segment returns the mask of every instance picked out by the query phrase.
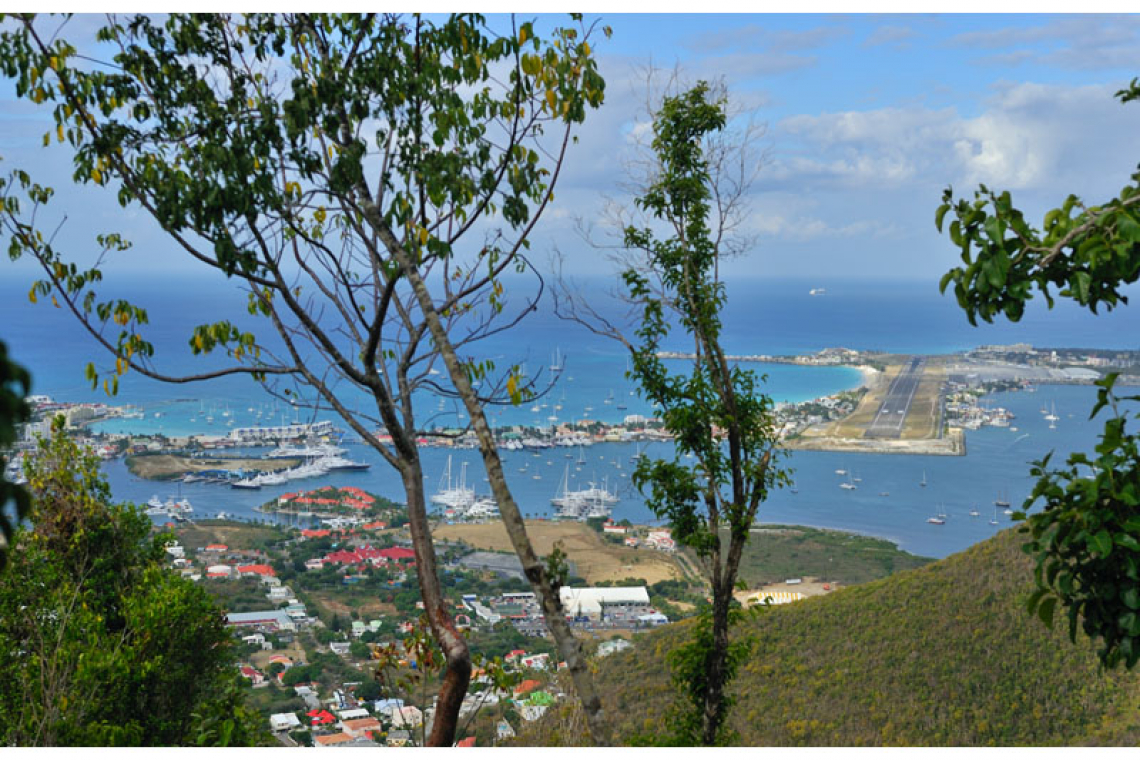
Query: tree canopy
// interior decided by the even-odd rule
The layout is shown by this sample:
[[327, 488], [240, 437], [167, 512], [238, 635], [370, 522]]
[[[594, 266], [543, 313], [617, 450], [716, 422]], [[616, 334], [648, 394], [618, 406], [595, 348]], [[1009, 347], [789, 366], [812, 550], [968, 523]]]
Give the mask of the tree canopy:
[[263, 739], [260, 717], [246, 708], [236, 684], [235, 654], [223, 614], [204, 589], [163, 567], [164, 545], [170, 534], [152, 535], [150, 520], [135, 505], [110, 503], [109, 487], [98, 471], [98, 457], [70, 441], [58, 421], [51, 439], [42, 441], [32, 460], [29, 487], [33, 497], [29, 526], [16, 529], [9, 566], [0, 577], [0, 651], [7, 653], [0, 663], [0, 743], [17, 746], [180, 745], [254, 745]]
[[[1031, 465], [1038, 482], [1016, 517], [1031, 537], [1025, 548], [1037, 561], [1035, 572], [1038, 587], [1027, 607], [1051, 625], [1058, 602], [1067, 615], [1070, 637], [1075, 641], [1078, 627], [1102, 644], [1098, 654], [1105, 665], [1133, 667], [1140, 659], [1140, 468], [1140, 439], [1127, 428], [1140, 396], [1118, 396], [1115, 391], [1116, 373], [1098, 382], [1098, 396], [1089, 419], [1106, 409], [1110, 414], [1093, 455], [1077, 452], [1068, 457], [1065, 468], [1051, 469], [1052, 453]], [[955, 199], [951, 189], [946, 189], [934, 221], [941, 232], [948, 212], [952, 219], [947, 230], [952, 243], [960, 249], [963, 265], [948, 271], [939, 284], [943, 293], [950, 286], [971, 324], [1001, 315], [1016, 323], [1023, 315], [1027, 303], [1039, 292], [1051, 308], [1057, 295], [1096, 313], [1099, 307], [1111, 309], [1128, 302], [1124, 288], [1140, 279], [1140, 175], [1137, 171], [1116, 197], [1093, 206], [1070, 194], [1061, 206], [1046, 212], [1039, 230], [1028, 223], [1008, 192], [996, 192], [982, 185], [971, 200]], [[1136, 79], [1116, 96], [1124, 103], [1140, 98], [1140, 84]]]

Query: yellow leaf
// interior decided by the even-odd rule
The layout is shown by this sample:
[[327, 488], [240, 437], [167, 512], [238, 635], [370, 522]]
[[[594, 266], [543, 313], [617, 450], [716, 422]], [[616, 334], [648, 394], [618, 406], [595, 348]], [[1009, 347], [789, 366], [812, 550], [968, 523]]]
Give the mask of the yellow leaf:
[[520, 28], [519, 35], [519, 44], [521, 45], [525, 43], [528, 36], [527, 31], [527, 27], [525, 24]]
[[97, 183], [97, 184], [101, 182], [101, 173], [98, 168], [94, 168], [91, 173], [91, 177], [93, 181]]
[[57, 300], [55, 296], [53, 295], [51, 299], [52, 303], [55, 308], [61, 308], [61, 307]]
[[583, 42], [582, 46], [584, 54], [588, 56], [591, 52], [591, 49], [588, 43], [589, 42]]
[[322, 206], [315, 211], [314, 216], [315, 220], [319, 223], [323, 223], [326, 217], [326, 209]]
[[554, 113], [555, 109], [555, 94], [553, 90], [549, 89], [546, 93], [546, 100], [552, 114]]
[[57, 124], [57, 137], [59, 142], [64, 142], [64, 129], [62, 124]]
[[34, 304], [37, 303], [37, 299], [35, 291], [35, 287], [34, 284], [29, 293], [29, 301]]
[[424, 227], [420, 228], [419, 236], [420, 244], [424, 245], [427, 243], [429, 235], [428, 230]]

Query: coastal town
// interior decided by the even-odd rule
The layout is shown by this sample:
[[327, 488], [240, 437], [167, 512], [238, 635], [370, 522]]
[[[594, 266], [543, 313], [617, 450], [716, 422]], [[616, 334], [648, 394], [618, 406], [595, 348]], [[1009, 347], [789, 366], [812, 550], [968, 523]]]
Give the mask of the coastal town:
[[[39, 395], [29, 399], [35, 410], [9, 474], [19, 479], [19, 454], [61, 414], [69, 431], [105, 459], [123, 458], [133, 476], [157, 482], [209, 484], [251, 492], [288, 483], [291, 490], [266, 498], [255, 510], [276, 523], [197, 518], [189, 501], [154, 498], [145, 509], [170, 536], [165, 549], [170, 570], [208, 589], [219, 601], [242, 654], [239, 675], [281, 745], [400, 746], [421, 744], [433, 721], [434, 705], [408, 684], [439, 678], [425, 662], [424, 631], [405, 506], [386, 495], [349, 485], [321, 484], [330, 473], [367, 470], [368, 463], [346, 459], [341, 433], [328, 421], [232, 428], [222, 434], [181, 436], [95, 434], [89, 428], [95, 421], [142, 415], [136, 406], [61, 402]], [[810, 448], [821, 439], [840, 451], [844, 441], [923, 452], [981, 426], [1018, 428], [1014, 414], [986, 399], [996, 391], [1033, 391], [1041, 384], [1091, 383], [1113, 370], [1137, 378], [1138, 353], [1047, 350], [1018, 346], [988, 346], [946, 357], [911, 358], [833, 348], [807, 357], [732, 357], [737, 361], [774, 361], [858, 367], [864, 375], [862, 387], [798, 404], [778, 404], [776, 411], [785, 446]], [[538, 603], [501, 531], [494, 501], [477, 495], [448, 457], [444, 478], [430, 497], [436, 544], [457, 621], [488, 659], [476, 675], [460, 716], [473, 724], [467, 746], [506, 743], [520, 730], [566, 698], [566, 685]], [[604, 485], [572, 490], [567, 477], [551, 500], [555, 519], [534, 518], [531, 529], [548, 551], [561, 542], [578, 541], [560, 596], [569, 623], [587, 639], [594, 658], [622, 650], [639, 633], [695, 613], [705, 594], [692, 556], [677, 545], [667, 527], [616, 522], [609, 513], [618, 496]], [[569, 470], [584, 449], [603, 442], [638, 446], [670, 440], [658, 419], [627, 414], [619, 423], [583, 419], [547, 427], [509, 426], [495, 431], [505, 451], [564, 449]], [[787, 578], [782, 585], [742, 591], [742, 603], [787, 603], [835, 588], [834, 578]], [[421, 445], [458, 451], [476, 446], [469, 430], [448, 428], [422, 438]], [[910, 387], [901, 420], [882, 420], [907, 381]], [[912, 415], [936, 420], [936, 430], [915, 428]], [[928, 410], [911, 415], [926, 399]]]

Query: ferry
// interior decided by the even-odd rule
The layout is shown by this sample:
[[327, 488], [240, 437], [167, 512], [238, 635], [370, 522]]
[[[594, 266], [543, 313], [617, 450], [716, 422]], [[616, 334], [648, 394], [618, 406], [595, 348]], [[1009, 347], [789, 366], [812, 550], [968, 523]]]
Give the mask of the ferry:
[[809, 291], [809, 296], [820, 296], [826, 294], [826, 288], [814, 288]]

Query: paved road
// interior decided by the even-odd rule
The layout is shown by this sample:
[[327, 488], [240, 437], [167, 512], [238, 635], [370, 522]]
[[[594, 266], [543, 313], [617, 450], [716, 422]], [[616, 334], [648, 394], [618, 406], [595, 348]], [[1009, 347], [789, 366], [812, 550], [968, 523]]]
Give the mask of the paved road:
[[891, 384], [881, 405], [864, 437], [885, 438], [899, 438], [912, 401], [924, 373], [925, 359], [916, 357], [901, 369], [898, 375]]

